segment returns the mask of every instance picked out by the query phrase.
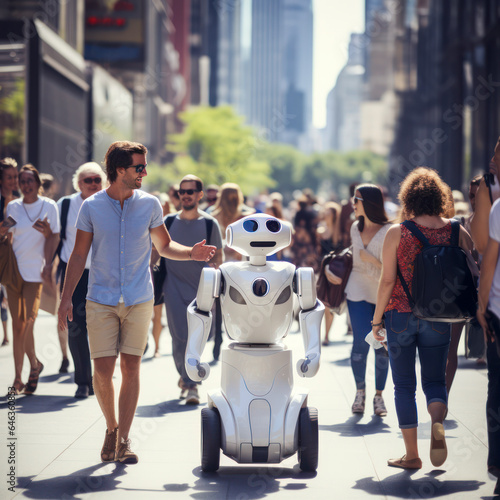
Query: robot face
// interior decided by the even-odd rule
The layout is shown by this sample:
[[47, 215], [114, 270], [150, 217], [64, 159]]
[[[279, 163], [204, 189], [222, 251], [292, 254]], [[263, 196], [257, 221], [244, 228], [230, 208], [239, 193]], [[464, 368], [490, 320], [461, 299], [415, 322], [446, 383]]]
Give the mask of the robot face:
[[226, 240], [229, 247], [246, 256], [269, 256], [289, 246], [291, 242], [291, 229], [289, 225], [282, 222], [277, 218], [264, 214], [253, 214], [237, 221], [229, 225], [226, 230]]

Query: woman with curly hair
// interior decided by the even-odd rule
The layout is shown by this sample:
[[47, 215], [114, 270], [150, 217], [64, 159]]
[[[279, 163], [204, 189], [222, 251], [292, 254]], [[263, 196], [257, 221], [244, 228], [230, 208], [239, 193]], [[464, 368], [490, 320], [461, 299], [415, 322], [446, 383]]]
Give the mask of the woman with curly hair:
[[[450, 342], [450, 327], [449, 323], [422, 320], [413, 315], [409, 302], [397, 273], [398, 267], [406, 283], [412, 283], [415, 257], [421, 252], [423, 245], [402, 223], [391, 227], [387, 233], [382, 250], [382, 273], [378, 289], [377, 303], [372, 322], [374, 336], [378, 340], [385, 340], [379, 334], [382, 327], [384, 315], [391, 370], [395, 388], [395, 402], [399, 425], [402, 431], [406, 452], [402, 458], [388, 460], [388, 465], [405, 469], [420, 469], [422, 465], [417, 446], [417, 410], [415, 398], [416, 384], [415, 360], [418, 349], [421, 368], [422, 387], [425, 394], [432, 425], [430, 455], [431, 463], [437, 467], [443, 464], [447, 456], [443, 422], [447, 408], [447, 396], [445, 374], [447, 356]], [[418, 228], [432, 245], [449, 245], [451, 241], [451, 221], [446, 217], [450, 211], [450, 190], [435, 171], [426, 167], [418, 167], [408, 174], [403, 182], [398, 196], [403, 212]], [[460, 226], [459, 243], [464, 250], [471, 251], [472, 241], [465, 229]]]

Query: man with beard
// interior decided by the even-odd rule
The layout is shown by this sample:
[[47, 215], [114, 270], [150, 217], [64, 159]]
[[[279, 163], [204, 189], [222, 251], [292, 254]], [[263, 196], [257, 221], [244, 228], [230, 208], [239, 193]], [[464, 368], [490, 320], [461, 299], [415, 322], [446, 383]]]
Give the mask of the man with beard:
[[[186, 404], [199, 404], [200, 400], [197, 385], [187, 375], [184, 364], [185, 353], [188, 339], [187, 308], [196, 295], [201, 274], [203, 267], [207, 266], [207, 262], [184, 262], [176, 261], [166, 258], [165, 263], [167, 271], [163, 289], [169, 329], [172, 339], [172, 351], [175, 364], [180, 377], [178, 384], [181, 389], [180, 399], [186, 399]], [[188, 245], [192, 242], [203, 240], [217, 248], [214, 256], [209, 264], [217, 268], [222, 262], [222, 240], [219, 225], [215, 219], [199, 209], [199, 204], [203, 196], [203, 185], [201, 180], [193, 175], [188, 175], [181, 179], [179, 193], [181, 204], [181, 210], [177, 214], [167, 217], [165, 222], [173, 239], [184, 245]]]
[[[138, 463], [138, 457], [130, 448], [129, 432], [134, 416], [139, 395], [141, 358], [146, 345], [149, 326], [153, 311], [153, 288], [149, 264], [153, 242], [160, 255], [179, 260], [194, 260], [208, 262], [215, 254], [216, 247], [205, 245], [203, 241], [188, 247], [173, 241], [163, 223], [161, 205], [157, 198], [140, 190], [143, 178], [147, 175], [146, 147], [139, 143], [120, 141], [110, 145], [105, 157], [106, 171], [109, 187], [96, 193], [83, 201], [76, 223], [77, 231], [75, 244], [67, 266], [65, 282], [58, 314], [60, 328], [67, 329], [67, 319], [73, 321], [72, 295], [82, 275], [91, 245], [92, 251], [87, 296], [86, 313], [90, 350], [94, 365], [93, 386], [107, 426], [101, 457], [102, 462]], [[116, 413], [113, 374], [119, 354], [122, 380]]]

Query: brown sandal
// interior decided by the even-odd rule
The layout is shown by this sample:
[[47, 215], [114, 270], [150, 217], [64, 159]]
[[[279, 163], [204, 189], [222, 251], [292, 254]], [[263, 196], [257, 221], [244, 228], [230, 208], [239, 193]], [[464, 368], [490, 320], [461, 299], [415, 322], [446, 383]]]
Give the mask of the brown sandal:
[[36, 390], [38, 383], [40, 375], [44, 368], [44, 366], [38, 359], [38, 368], [30, 370], [30, 373], [28, 382], [24, 388], [24, 394], [28, 395], [33, 394]]

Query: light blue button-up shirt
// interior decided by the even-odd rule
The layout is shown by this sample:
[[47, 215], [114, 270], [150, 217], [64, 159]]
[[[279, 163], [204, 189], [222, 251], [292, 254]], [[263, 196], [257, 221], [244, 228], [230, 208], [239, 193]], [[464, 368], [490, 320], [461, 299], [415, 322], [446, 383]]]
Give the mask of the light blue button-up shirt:
[[115, 306], [123, 296], [125, 307], [150, 301], [154, 295], [149, 264], [152, 246], [150, 230], [163, 224], [162, 209], [157, 198], [139, 190], [134, 190], [132, 196], [124, 201], [123, 210], [121, 209], [120, 202], [109, 197], [105, 189], [87, 198], [83, 203], [78, 216], [76, 227], [83, 231], [93, 233], [92, 252], [87, 299], [101, 304]]

